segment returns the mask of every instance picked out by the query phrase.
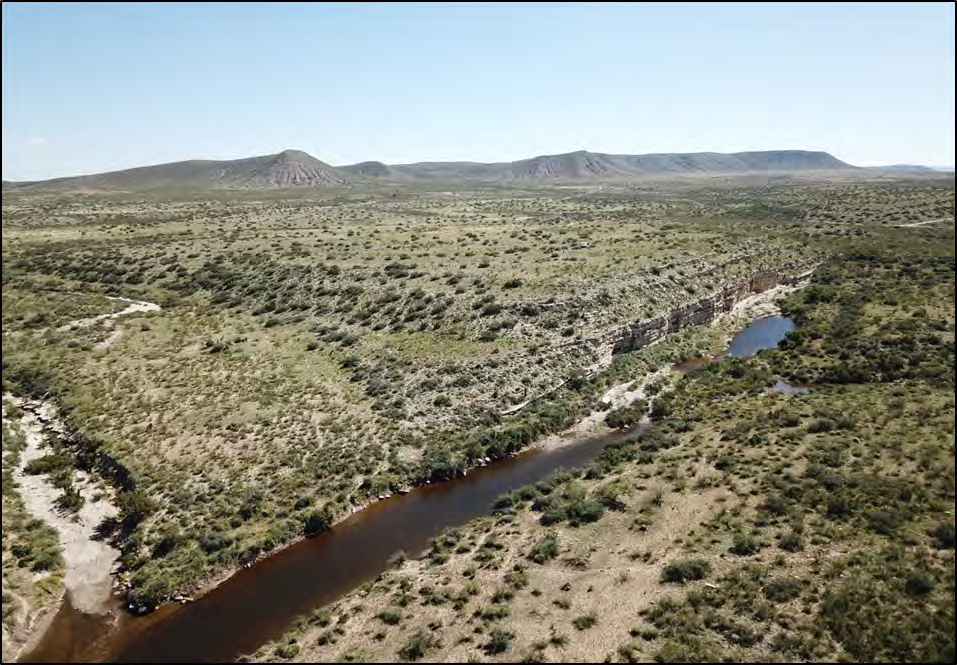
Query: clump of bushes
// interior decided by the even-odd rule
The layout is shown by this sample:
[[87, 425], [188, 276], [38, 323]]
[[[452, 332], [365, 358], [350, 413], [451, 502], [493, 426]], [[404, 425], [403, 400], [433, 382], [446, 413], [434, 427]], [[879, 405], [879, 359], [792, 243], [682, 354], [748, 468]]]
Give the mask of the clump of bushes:
[[540, 522], [545, 526], [567, 520], [571, 526], [579, 526], [583, 524], [597, 521], [604, 515], [605, 507], [601, 501], [588, 495], [582, 485], [575, 483], [571, 483], [566, 485], [562, 493], [555, 493], [542, 497], [534, 502], [532, 508], [542, 512]]
[[416, 661], [425, 656], [428, 651], [439, 646], [439, 642], [432, 632], [420, 630], [413, 634], [398, 652], [399, 657], [404, 661]]
[[665, 566], [662, 571], [661, 581], [671, 583], [681, 583], [704, 579], [710, 573], [711, 567], [710, 563], [704, 559], [694, 558], [673, 561]]
[[558, 535], [553, 532], [549, 532], [533, 546], [532, 550], [528, 553], [528, 558], [536, 563], [543, 564], [557, 556], [559, 550]]
[[572, 624], [577, 630], [582, 631], [592, 627], [598, 623], [597, 615], [593, 612], [576, 617], [572, 620]]
[[632, 403], [623, 407], [610, 411], [606, 417], [606, 423], [609, 427], [617, 429], [629, 427], [638, 424], [648, 414], [648, 403], [643, 399], [638, 399]]

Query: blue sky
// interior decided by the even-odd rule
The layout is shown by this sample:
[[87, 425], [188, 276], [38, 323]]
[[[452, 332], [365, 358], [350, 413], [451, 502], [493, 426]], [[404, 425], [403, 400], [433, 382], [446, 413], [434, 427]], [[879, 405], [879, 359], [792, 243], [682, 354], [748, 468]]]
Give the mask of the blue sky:
[[622, 153], [820, 148], [854, 164], [920, 163], [951, 166], [954, 162], [954, 4], [843, 4], [381, 4], [74, 4], [4, 2], [2, 6], [2, 111], [4, 179], [32, 179], [93, 172], [192, 158], [233, 158], [299, 148], [335, 165], [375, 159], [393, 163], [429, 160], [501, 161], [582, 149]]

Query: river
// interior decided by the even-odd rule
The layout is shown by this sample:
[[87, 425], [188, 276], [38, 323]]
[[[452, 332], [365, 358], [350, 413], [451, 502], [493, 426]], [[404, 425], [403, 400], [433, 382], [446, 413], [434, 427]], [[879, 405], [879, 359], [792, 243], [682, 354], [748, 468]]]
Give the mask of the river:
[[[549, 449], [533, 449], [473, 470], [467, 476], [427, 486], [374, 503], [316, 537], [300, 541], [241, 570], [195, 602], [184, 605], [168, 605], [147, 616], [135, 618], [120, 611], [117, 625], [76, 612], [66, 601], [38, 646], [19, 662], [109, 661], [124, 662], [224, 662], [252, 652], [264, 643], [281, 635], [299, 615], [331, 602], [388, 569], [390, 557], [400, 550], [414, 557], [426, 551], [432, 538], [448, 527], [457, 526], [489, 512], [493, 501], [504, 493], [533, 482], [559, 468], [577, 468], [593, 460], [609, 443], [640, 435], [640, 430], [625, 430], [588, 437], [576, 443]], [[795, 325], [782, 315], [758, 319], [732, 338], [728, 354], [744, 358], [762, 349], [774, 348]], [[693, 367], [678, 365], [685, 372]]]

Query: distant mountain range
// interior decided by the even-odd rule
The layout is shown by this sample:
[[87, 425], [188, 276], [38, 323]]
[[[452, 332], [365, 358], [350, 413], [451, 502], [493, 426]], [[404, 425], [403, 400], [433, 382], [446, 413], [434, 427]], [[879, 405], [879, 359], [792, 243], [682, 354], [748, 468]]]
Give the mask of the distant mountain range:
[[[652, 176], [679, 176], [701, 174], [779, 173], [860, 170], [824, 152], [791, 150], [720, 153], [670, 153], [635, 155], [617, 155], [584, 151], [497, 163], [455, 162], [429, 162], [389, 165], [374, 160], [346, 166], [334, 167], [299, 150], [286, 150], [278, 154], [226, 161], [191, 160], [104, 173], [31, 182], [3, 182], [3, 190], [114, 191], [135, 192], [170, 189], [249, 189], [339, 186], [372, 181], [410, 181], [559, 182], [617, 180], [631, 180]], [[885, 171], [920, 173], [933, 171], [924, 167], [900, 166], [880, 167]]]
[[558, 155], [542, 156], [512, 162], [490, 163], [458, 162], [424, 162], [412, 164], [388, 165], [375, 162], [340, 168], [353, 173], [368, 172], [370, 164], [376, 164], [377, 176], [400, 180], [422, 180], [545, 181], [602, 180], [628, 179], [651, 175], [710, 173], [717, 174], [726, 173], [783, 172], [817, 170], [841, 170], [855, 168], [824, 152], [788, 150], [732, 153], [671, 153], [636, 155], [618, 155], [580, 151]]

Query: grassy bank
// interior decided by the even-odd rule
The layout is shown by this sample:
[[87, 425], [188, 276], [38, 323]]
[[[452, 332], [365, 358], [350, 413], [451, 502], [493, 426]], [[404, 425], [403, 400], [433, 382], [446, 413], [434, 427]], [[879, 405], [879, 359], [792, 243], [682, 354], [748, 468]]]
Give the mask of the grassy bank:
[[[641, 439], [612, 446], [587, 470], [560, 474], [502, 498], [499, 512], [437, 538], [431, 553], [420, 561], [406, 562], [349, 596], [302, 619], [293, 632], [258, 651], [260, 660], [596, 661], [639, 662], [845, 660], [951, 661], [954, 656], [954, 391], [954, 259], [950, 256], [849, 253], [836, 258], [815, 275], [812, 286], [784, 303], [802, 325], [780, 349], [746, 360], [726, 359], [691, 373], [656, 404], [664, 419]], [[818, 382], [810, 394], [788, 395], [768, 390], [775, 375]], [[888, 366], [888, 357], [901, 358], [903, 366]]]

